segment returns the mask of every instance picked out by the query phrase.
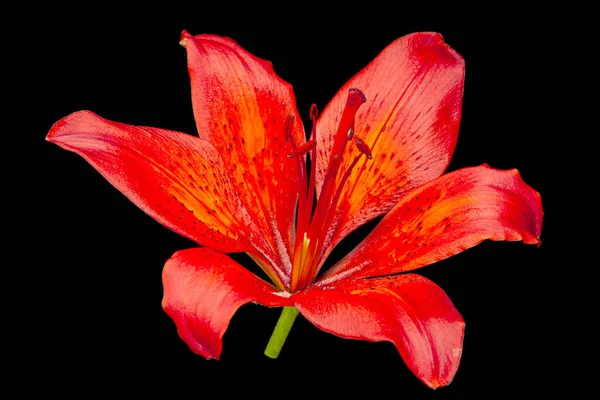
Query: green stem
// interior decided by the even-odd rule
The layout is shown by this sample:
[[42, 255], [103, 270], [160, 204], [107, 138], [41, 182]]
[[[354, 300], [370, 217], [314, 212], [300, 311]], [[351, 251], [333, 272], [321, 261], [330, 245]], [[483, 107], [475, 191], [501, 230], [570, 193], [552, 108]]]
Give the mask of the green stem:
[[281, 315], [277, 323], [270, 339], [265, 350], [264, 354], [271, 358], [276, 359], [280, 352], [292, 326], [299, 312], [295, 307], [291, 306], [292, 307], [284, 307]]

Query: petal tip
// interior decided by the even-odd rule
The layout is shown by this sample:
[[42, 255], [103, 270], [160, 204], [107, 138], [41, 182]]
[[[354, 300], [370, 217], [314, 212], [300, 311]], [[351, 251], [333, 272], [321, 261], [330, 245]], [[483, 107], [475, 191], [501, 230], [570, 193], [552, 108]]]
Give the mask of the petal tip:
[[544, 215], [543, 207], [542, 202], [542, 197], [539, 191], [535, 190], [525, 182], [520, 172], [515, 168], [514, 168], [509, 170], [509, 171], [517, 180], [519, 184], [526, 188], [530, 195], [531, 201], [530, 203], [535, 211], [535, 229], [532, 238], [528, 238], [528, 240], [524, 240], [524, 243], [537, 245], [538, 249], [540, 247], [541, 243], [540, 237], [542, 228], [542, 223]]
[[57, 121], [50, 129], [44, 140], [57, 144], [64, 143], [66, 138], [72, 133], [77, 130], [76, 128], [91, 122], [91, 118], [98, 119], [101, 118], [94, 113], [87, 110], [80, 110], [82, 111], [77, 111]]
[[44, 140], [57, 144], [61, 143], [60, 137], [65, 135], [65, 132], [69, 129], [65, 129], [72, 118], [77, 113], [73, 113], [68, 116], [61, 119], [53, 124], [46, 136]]
[[180, 36], [180, 38], [179, 45], [184, 48], [186, 48], [187, 40], [192, 37], [186, 30], [183, 30]]
[[423, 382], [431, 389], [435, 390], [441, 387], [447, 386], [451, 383], [453, 379], [443, 380], [439, 380], [435, 379], [437, 380], [424, 380]]
[[[208, 360], [214, 359], [219, 361], [220, 359], [222, 348], [222, 344], [218, 342], [214, 343], [202, 339], [194, 330], [194, 326], [189, 324], [182, 312], [178, 309], [169, 305], [168, 301], [163, 298], [162, 305], [163, 310], [175, 323], [179, 337], [186, 343], [191, 351], [196, 354], [203, 357]], [[219, 342], [222, 338], [222, 334], [219, 340]]]
[[434, 45], [444, 45], [445, 41], [443, 36], [441, 33], [433, 31], [423, 31], [425, 32], [415, 33], [415, 35], [428, 35], [431, 40], [431, 44]]
[[59, 137], [63, 126], [66, 124], [66, 121], [68, 117], [65, 117], [54, 123], [45, 137], [45, 140], [54, 143], [58, 142], [57, 141], [58, 135]]
[[419, 40], [424, 47], [426, 53], [428, 55], [435, 51], [440, 60], [444, 60], [448, 64], [454, 64], [460, 67], [464, 70], [464, 59], [455, 49], [445, 42], [443, 35], [437, 32], [422, 32], [413, 34], [415, 36], [415, 40]]

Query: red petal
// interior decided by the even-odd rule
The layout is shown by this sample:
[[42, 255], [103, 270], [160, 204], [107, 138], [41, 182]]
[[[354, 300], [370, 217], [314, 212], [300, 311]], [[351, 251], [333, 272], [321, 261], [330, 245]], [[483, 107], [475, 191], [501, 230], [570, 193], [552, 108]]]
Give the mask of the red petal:
[[324, 274], [323, 279], [331, 280], [351, 276], [378, 276], [412, 270], [438, 261], [458, 253], [477, 244], [486, 239], [514, 241], [521, 240], [527, 244], [539, 244], [543, 214], [540, 194], [523, 182], [517, 170], [504, 171], [493, 169], [486, 165], [459, 170], [445, 175], [413, 191], [401, 200], [358, 247], [338, 264]]
[[[293, 235], [295, 205], [299, 191], [297, 161], [287, 156], [292, 150], [291, 143], [286, 141], [286, 121], [291, 114], [295, 116], [290, 132], [299, 147], [305, 142], [304, 132], [296, 107], [292, 87], [275, 74], [270, 63], [259, 59], [247, 52], [231, 39], [210, 35], [191, 36], [185, 31], [182, 36], [182, 42], [187, 49], [189, 74], [191, 78], [193, 107], [199, 135], [210, 140], [227, 164], [233, 186], [249, 207], [254, 221], [260, 228], [261, 235], [257, 237], [255, 246], [263, 253], [269, 252], [265, 257], [276, 263], [288, 273], [291, 269], [290, 254]], [[260, 242], [267, 241], [268, 249]]]
[[395, 345], [405, 362], [415, 375], [431, 388], [447, 385], [451, 382], [457, 370], [461, 358], [464, 327], [463, 319], [443, 290], [432, 282], [421, 276], [412, 274], [369, 279], [341, 280], [326, 286], [314, 285], [305, 291], [294, 294], [292, 299], [302, 315], [321, 329], [341, 337], [372, 341], [390, 341]]
[[182, 133], [153, 128], [133, 126], [109, 121], [87, 111], [81, 111], [70, 115], [55, 124], [47, 135], [48, 140], [82, 156], [112, 184], [145, 212], [170, 229], [202, 245], [223, 251], [244, 251], [250, 248], [248, 241], [250, 234], [247, 218], [232, 187], [227, 184], [225, 171], [214, 148], [205, 140]]
[[166, 263], [163, 272], [164, 297], [162, 304], [165, 311], [175, 322], [180, 336], [194, 352], [207, 358], [220, 358], [223, 336], [233, 315], [239, 307], [249, 302], [256, 302], [271, 307], [292, 305], [290, 299], [275, 294], [276, 289], [257, 277], [225, 255], [206, 248], [195, 248], [177, 252]]
[[[343, 221], [333, 241], [334, 244], [358, 226], [390, 210], [407, 191], [441, 175], [449, 163], [456, 144], [461, 113], [464, 75], [464, 61], [458, 54], [444, 43], [441, 35], [434, 33], [416, 33], [402, 37], [388, 46], [365, 68], [343, 86], [325, 109], [318, 122], [317, 189], [322, 185], [333, 142], [330, 134], [337, 131], [337, 126], [349, 88], [359, 88], [365, 95], [367, 100], [357, 112], [354, 132], [372, 151], [373, 160], [364, 159], [359, 162], [348, 181], [342, 198], [346, 198]], [[344, 158], [343, 172], [348, 166], [354, 157], [347, 154]], [[353, 146], [349, 146], [349, 151], [358, 154], [358, 150]]]

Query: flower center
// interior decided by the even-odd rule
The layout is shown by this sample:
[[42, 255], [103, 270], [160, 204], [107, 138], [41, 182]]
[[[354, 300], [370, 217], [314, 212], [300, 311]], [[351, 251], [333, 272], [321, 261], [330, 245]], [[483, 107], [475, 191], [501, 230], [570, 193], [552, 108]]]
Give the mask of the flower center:
[[[298, 204], [298, 214], [295, 231], [296, 235], [294, 244], [292, 274], [290, 282], [290, 293], [303, 289], [313, 281], [328, 249], [334, 234], [340, 223], [339, 218], [335, 218], [342, 190], [350, 175], [360, 158], [365, 155], [372, 160], [371, 150], [355, 132], [355, 116], [360, 106], [366, 102], [366, 96], [358, 89], [353, 88], [349, 90], [346, 102], [334, 140], [329, 161], [319, 196], [313, 211], [315, 192], [316, 146], [316, 124], [318, 116], [317, 106], [313, 105], [310, 111], [312, 126], [311, 134], [308, 141], [300, 146], [296, 146], [291, 132], [294, 118], [291, 114], [286, 122], [285, 130], [286, 140], [291, 142], [292, 151], [287, 156], [296, 158], [300, 177], [299, 182], [301, 189]], [[344, 171], [342, 161], [348, 142], [354, 140], [358, 151], [353, 160]], [[310, 176], [308, 174], [305, 155], [310, 152], [311, 161]]]

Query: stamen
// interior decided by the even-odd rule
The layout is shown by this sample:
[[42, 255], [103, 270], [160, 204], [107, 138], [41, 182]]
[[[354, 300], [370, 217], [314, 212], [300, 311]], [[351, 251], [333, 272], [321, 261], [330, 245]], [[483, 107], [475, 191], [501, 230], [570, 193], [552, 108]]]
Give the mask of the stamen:
[[301, 266], [303, 266], [306, 260], [307, 252], [310, 242], [310, 238], [307, 238], [307, 233], [305, 232], [304, 234], [302, 247], [301, 260]]
[[[318, 114], [318, 109], [316, 105], [312, 103], [309, 114], [312, 124], [311, 134], [307, 143], [300, 147], [307, 146], [306, 150], [311, 152], [310, 158], [311, 162], [310, 174], [307, 191], [305, 191], [306, 197], [298, 199], [298, 215], [295, 232], [296, 232], [294, 251], [294, 265], [292, 269], [292, 274], [291, 281], [298, 282], [306, 261], [307, 250], [310, 240], [307, 240], [307, 235], [312, 217], [312, 207], [314, 198], [315, 190], [316, 162], [316, 129]], [[294, 153], [301, 149], [294, 149]], [[299, 160], [299, 154], [295, 157]]]
[[[296, 236], [295, 250], [307, 255], [302, 265], [294, 265], [291, 283], [291, 292], [304, 288], [317, 269], [321, 259], [320, 255], [323, 250], [324, 240], [330, 230], [333, 218], [333, 213], [337, 208], [342, 189], [358, 159], [363, 154], [370, 155], [368, 147], [358, 147], [361, 154], [350, 164], [348, 169], [342, 175], [339, 188], [336, 181], [343, 159], [347, 144], [354, 136], [355, 126], [354, 119], [359, 107], [366, 102], [366, 97], [358, 88], [349, 89], [345, 107], [342, 113], [337, 131], [334, 137], [334, 141], [314, 215], [308, 228], [308, 242], [304, 242], [300, 245], [300, 238]], [[311, 140], [316, 140], [316, 129], [317, 109], [314, 105], [309, 112], [313, 125]], [[314, 183], [313, 174], [316, 168], [316, 150], [313, 146], [311, 156], [312, 165], [309, 191], [313, 190]], [[298, 231], [297, 235], [302, 235], [303, 231]], [[308, 248], [299, 248], [306, 244]], [[295, 260], [302, 260], [296, 256]]]
[[[305, 152], [301, 152], [295, 157], [296, 159], [297, 170], [299, 175], [298, 186], [299, 184], [298, 214], [301, 217], [306, 211], [306, 202], [304, 197], [306, 193], [307, 177], [306, 164], [304, 160], [300, 155], [305, 154]], [[299, 151], [302, 147], [306, 146], [306, 142], [298, 148], [293, 135], [293, 126], [295, 119], [295, 115], [289, 114], [285, 122], [284, 129], [284, 134], [285, 140], [291, 144], [292, 150], [288, 155], [288, 158], [294, 157], [295, 153]], [[294, 231], [298, 230], [298, 227], [303, 225], [302, 219], [299, 220], [300, 224], [296, 224]]]
[[[316, 105], [317, 104], [312, 104], [309, 113], [311, 121], [315, 124], [317, 119], [318, 119], [318, 109]], [[315, 128], [313, 124], [313, 132]]]
[[[331, 201], [331, 207], [328, 212], [324, 226], [329, 227], [328, 231], [337, 229], [337, 227], [332, 226], [333, 220], [337, 206], [338, 202], [345, 184], [350, 176], [353, 169], [361, 158], [363, 154], [362, 152], [355, 157], [353, 161], [347, 169], [344, 174], [341, 180]], [[327, 236], [323, 236], [323, 243], [327, 243], [331, 238]], [[323, 255], [326, 247], [322, 246], [321, 251], [319, 258]]]
[[316, 146], [317, 134], [316, 129], [317, 125], [317, 121], [319, 114], [316, 104], [312, 104], [310, 110], [310, 118], [312, 122], [312, 126], [310, 140], [315, 142], [315, 146], [311, 148], [310, 159], [310, 174], [308, 186], [308, 190], [306, 202], [308, 207], [310, 211], [309, 216], [307, 219], [307, 227], [312, 217], [312, 211], [315, 192], [316, 162], [316, 155], [317, 157]]
[[[354, 136], [354, 119], [359, 107], [366, 101], [366, 97], [359, 89], [351, 88], [349, 90], [345, 108], [342, 113], [338, 130], [335, 136], [331, 154], [332, 154], [328, 167], [326, 177], [330, 176], [335, 179], [339, 168], [341, 156], [343, 155], [348, 140], [350, 135]], [[325, 188], [327, 182], [324, 182], [324, 190]]]
[[324, 237], [321, 252], [318, 256], [319, 259], [324, 255], [325, 247], [329, 247], [329, 242], [337, 230], [338, 226], [338, 222], [334, 227], [334, 222], [333, 218], [343, 189], [350, 176], [353, 169], [364, 153], [369, 160], [373, 158], [370, 148], [360, 138], [356, 137], [355, 141], [360, 152], [346, 170], [336, 190], [331, 202], [331, 208], [324, 226], [329, 227], [328, 232], [330, 232], [329, 236]]

